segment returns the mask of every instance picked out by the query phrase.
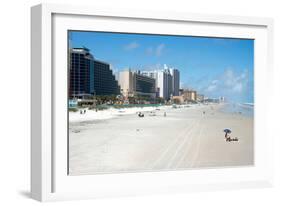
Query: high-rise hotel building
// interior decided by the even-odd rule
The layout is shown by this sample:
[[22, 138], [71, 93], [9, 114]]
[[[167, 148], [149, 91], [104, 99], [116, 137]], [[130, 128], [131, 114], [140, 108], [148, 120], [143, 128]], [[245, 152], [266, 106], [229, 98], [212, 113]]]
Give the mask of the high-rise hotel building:
[[166, 100], [170, 98], [172, 96], [178, 96], [179, 94], [180, 80], [180, 72], [176, 69], [172, 68], [168, 68], [165, 64], [164, 66], [164, 69], [160, 70], [148, 71], [142, 71], [142, 74], [153, 78], [156, 80], [156, 91], [157, 97], [160, 97]]
[[169, 70], [172, 77], [172, 89], [173, 93], [172, 91], [173, 96], [179, 96], [180, 78], [180, 74], [179, 70], [172, 68], [169, 69]]
[[88, 48], [73, 48], [70, 50], [70, 54], [69, 83], [69, 96], [72, 97], [84, 95], [94, 95], [92, 94], [101, 95], [115, 95], [120, 94], [120, 88], [116, 79], [112, 72], [108, 63], [96, 60], [90, 53]]
[[94, 71], [94, 64], [93, 60], [94, 60], [93, 56], [90, 54], [88, 49], [84, 48], [74, 48], [70, 50], [69, 69], [69, 96], [71, 97], [77, 95], [88, 94], [92, 94], [94, 91], [94, 77], [93, 79]]
[[94, 90], [96, 95], [115, 95], [120, 94], [120, 87], [116, 78], [115, 77], [115, 76], [110, 68], [110, 66], [108, 63], [100, 61], [95, 59], [94, 62]]

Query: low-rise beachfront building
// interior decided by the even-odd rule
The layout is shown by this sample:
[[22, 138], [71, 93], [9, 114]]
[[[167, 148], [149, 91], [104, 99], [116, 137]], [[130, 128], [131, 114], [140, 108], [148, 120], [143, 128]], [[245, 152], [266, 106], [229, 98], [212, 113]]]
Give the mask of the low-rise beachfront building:
[[78, 101], [73, 99], [71, 100], [69, 100], [68, 104], [68, 108], [72, 109], [76, 109], [78, 106]]
[[199, 94], [198, 95], [196, 91], [192, 90], [184, 90], [182, 94], [178, 96], [173, 96], [172, 98], [174, 103], [181, 104], [191, 102], [203, 102], [204, 100], [204, 95]]
[[181, 104], [185, 103], [185, 100], [183, 96], [174, 96], [172, 97], [173, 103], [177, 104]]
[[200, 94], [197, 94], [197, 101], [199, 102], [203, 102], [204, 100], [204, 95]]
[[69, 98], [79, 98], [80, 94], [93, 95], [116, 95], [120, 94], [120, 88], [116, 79], [108, 63], [97, 60], [94, 57], [90, 52], [90, 50], [86, 48], [71, 48], [70, 51], [70, 57], [69, 64], [70, 62], [69, 75]]
[[185, 101], [197, 101], [197, 92], [194, 90], [184, 90], [182, 95]]

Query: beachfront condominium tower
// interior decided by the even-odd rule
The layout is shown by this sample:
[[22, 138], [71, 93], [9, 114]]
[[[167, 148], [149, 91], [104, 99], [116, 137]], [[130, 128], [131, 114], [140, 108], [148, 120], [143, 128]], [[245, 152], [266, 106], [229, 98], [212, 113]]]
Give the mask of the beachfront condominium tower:
[[164, 70], [162, 71], [157, 71], [157, 86], [159, 89], [159, 97], [160, 97], [166, 100], [169, 99], [172, 92], [172, 78], [168, 70]]
[[118, 82], [115, 76], [110, 68], [110, 66], [108, 63], [98, 60], [94, 59], [94, 91], [96, 95], [116, 95], [120, 94], [120, 87], [118, 84]]
[[116, 79], [112, 72], [108, 63], [97, 60], [94, 57], [87, 48], [73, 48], [70, 50], [70, 54], [69, 83], [69, 96], [74, 97], [84, 95], [116, 95], [120, 93], [120, 88]]
[[164, 69], [160, 70], [144, 71], [142, 71], [142, 74], [153, 78], [156, 80], [156, 91], [157, 97], [160, 97], [166, 100], [167, 100], [171, 98], [171, 96], [178, 96], [179, 94], [180, 74], [178, 70], [173, 68], [168, 68], [168, 66], [166, 65], [164, 65]]
[[90, 94], [94, 92], [94, 77], [93, 79], [94, 71], [94, 63], [93, 61], [94, 59], [87, 48], [72, 48], [70, 51], [69, 62], [70, 66], [69, 71], [69, 96], [71, 97], [79, 95], [88, 94]]
[[140, 71], [136, 71], [134, 74], [135, 86], [135, 91], [137, 95], [153, 97], [155, 98], [156, 97], [155, 88], [155, 83], [156, 83], [154, 78], [145, 76], [146, 75], [141, 74], [141, 72]]
[[141, 73], [145, 76], [147, 76], [155, 79], [156, 85], [155, 91], [157, 97], [160, 97], [166, 100], [169, 99], [170, 95], [171, 92], [172, 94], [172, 79], [170, 74], [168, 70], [156, 70], [152, 71], [142, 71]]
[[119, 84], [121, 88], [121, 92], [124, 97], [143, 96], [152, 97], [156, 97], [155, 88], [155, 79], [151, 77], [143, 75], [140, 71], [132, 71], [130, 69], [119, 72]]
[[179, 96], [180, 78], [180, 74], [179, 70], [172, 68], [169, 69], [169, 70], [172, 77], [172, 86], [173, 96]]

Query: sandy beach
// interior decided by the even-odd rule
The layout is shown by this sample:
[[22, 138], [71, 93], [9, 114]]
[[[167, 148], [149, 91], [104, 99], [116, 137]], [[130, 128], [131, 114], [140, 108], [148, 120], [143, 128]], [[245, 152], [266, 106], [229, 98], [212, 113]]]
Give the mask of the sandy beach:
[[[216, 104], [212, 105], [199, 105], [188, 107], [174, 108], [171, 106], [163, 106], [156, 109], [152, 107], [148, 108], [134, 108], [121, 111], [116, 109], [96, 112], [88, 110], [84, 116], [78, 113], [70, 112], [69, 119], [69, 175], [80, 175], [105, 173], [155, 171], [198, 168], [240, 166], [253, 165], [253, 116], [233, 111], [227, 113], [223, 108], [227, 106], [223, 104]], [[239, 142], [225, 142], [223, 129], [230, 128], [233, 133], [230, 134], [232, 138], [237, 137]], [[143, 118], [138, 117], [136, 112], [141, 110], [144, 115]], [[166, 111], [166, 117], [163, 115]]]

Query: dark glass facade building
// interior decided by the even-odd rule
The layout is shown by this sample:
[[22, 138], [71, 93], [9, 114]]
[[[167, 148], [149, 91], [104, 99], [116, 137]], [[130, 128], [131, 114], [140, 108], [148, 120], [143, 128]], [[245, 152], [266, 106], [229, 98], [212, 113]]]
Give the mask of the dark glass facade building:
[[94, 88], [96, 95], [105, 95], [120, 94], [120, 86], [119, 88], [118, 82], [115, 78], [109, 64], [101, 61], [95, 60], [94, 61]]
[[108, 63], [102, 62], [94, 59], [94, 57], [90, 54], [89, 49], [85, 48], [72, 48], [70, 51], [70, 58], [69, 81], [69, 96], [72, 97], [91, 94], [92, 95], [96, 94], [97, 95], [115, 95], [120, 94], [120, 88], [116, 79]]
[[150, 77], [139, 74], [135, 74], [135, 85], [136, 91], [137, 93], [150, 94], [155, 94], [155, 79]]
[[70, 61], [69, 82], [69, 95], [72, 96], [83, 94], [90, 94], [94, 92], [94, 78], [93, 80], [94, 71], [93, 56], [90, 54], [88, 49], [84, 48], [72, 48], [70, 54]]

